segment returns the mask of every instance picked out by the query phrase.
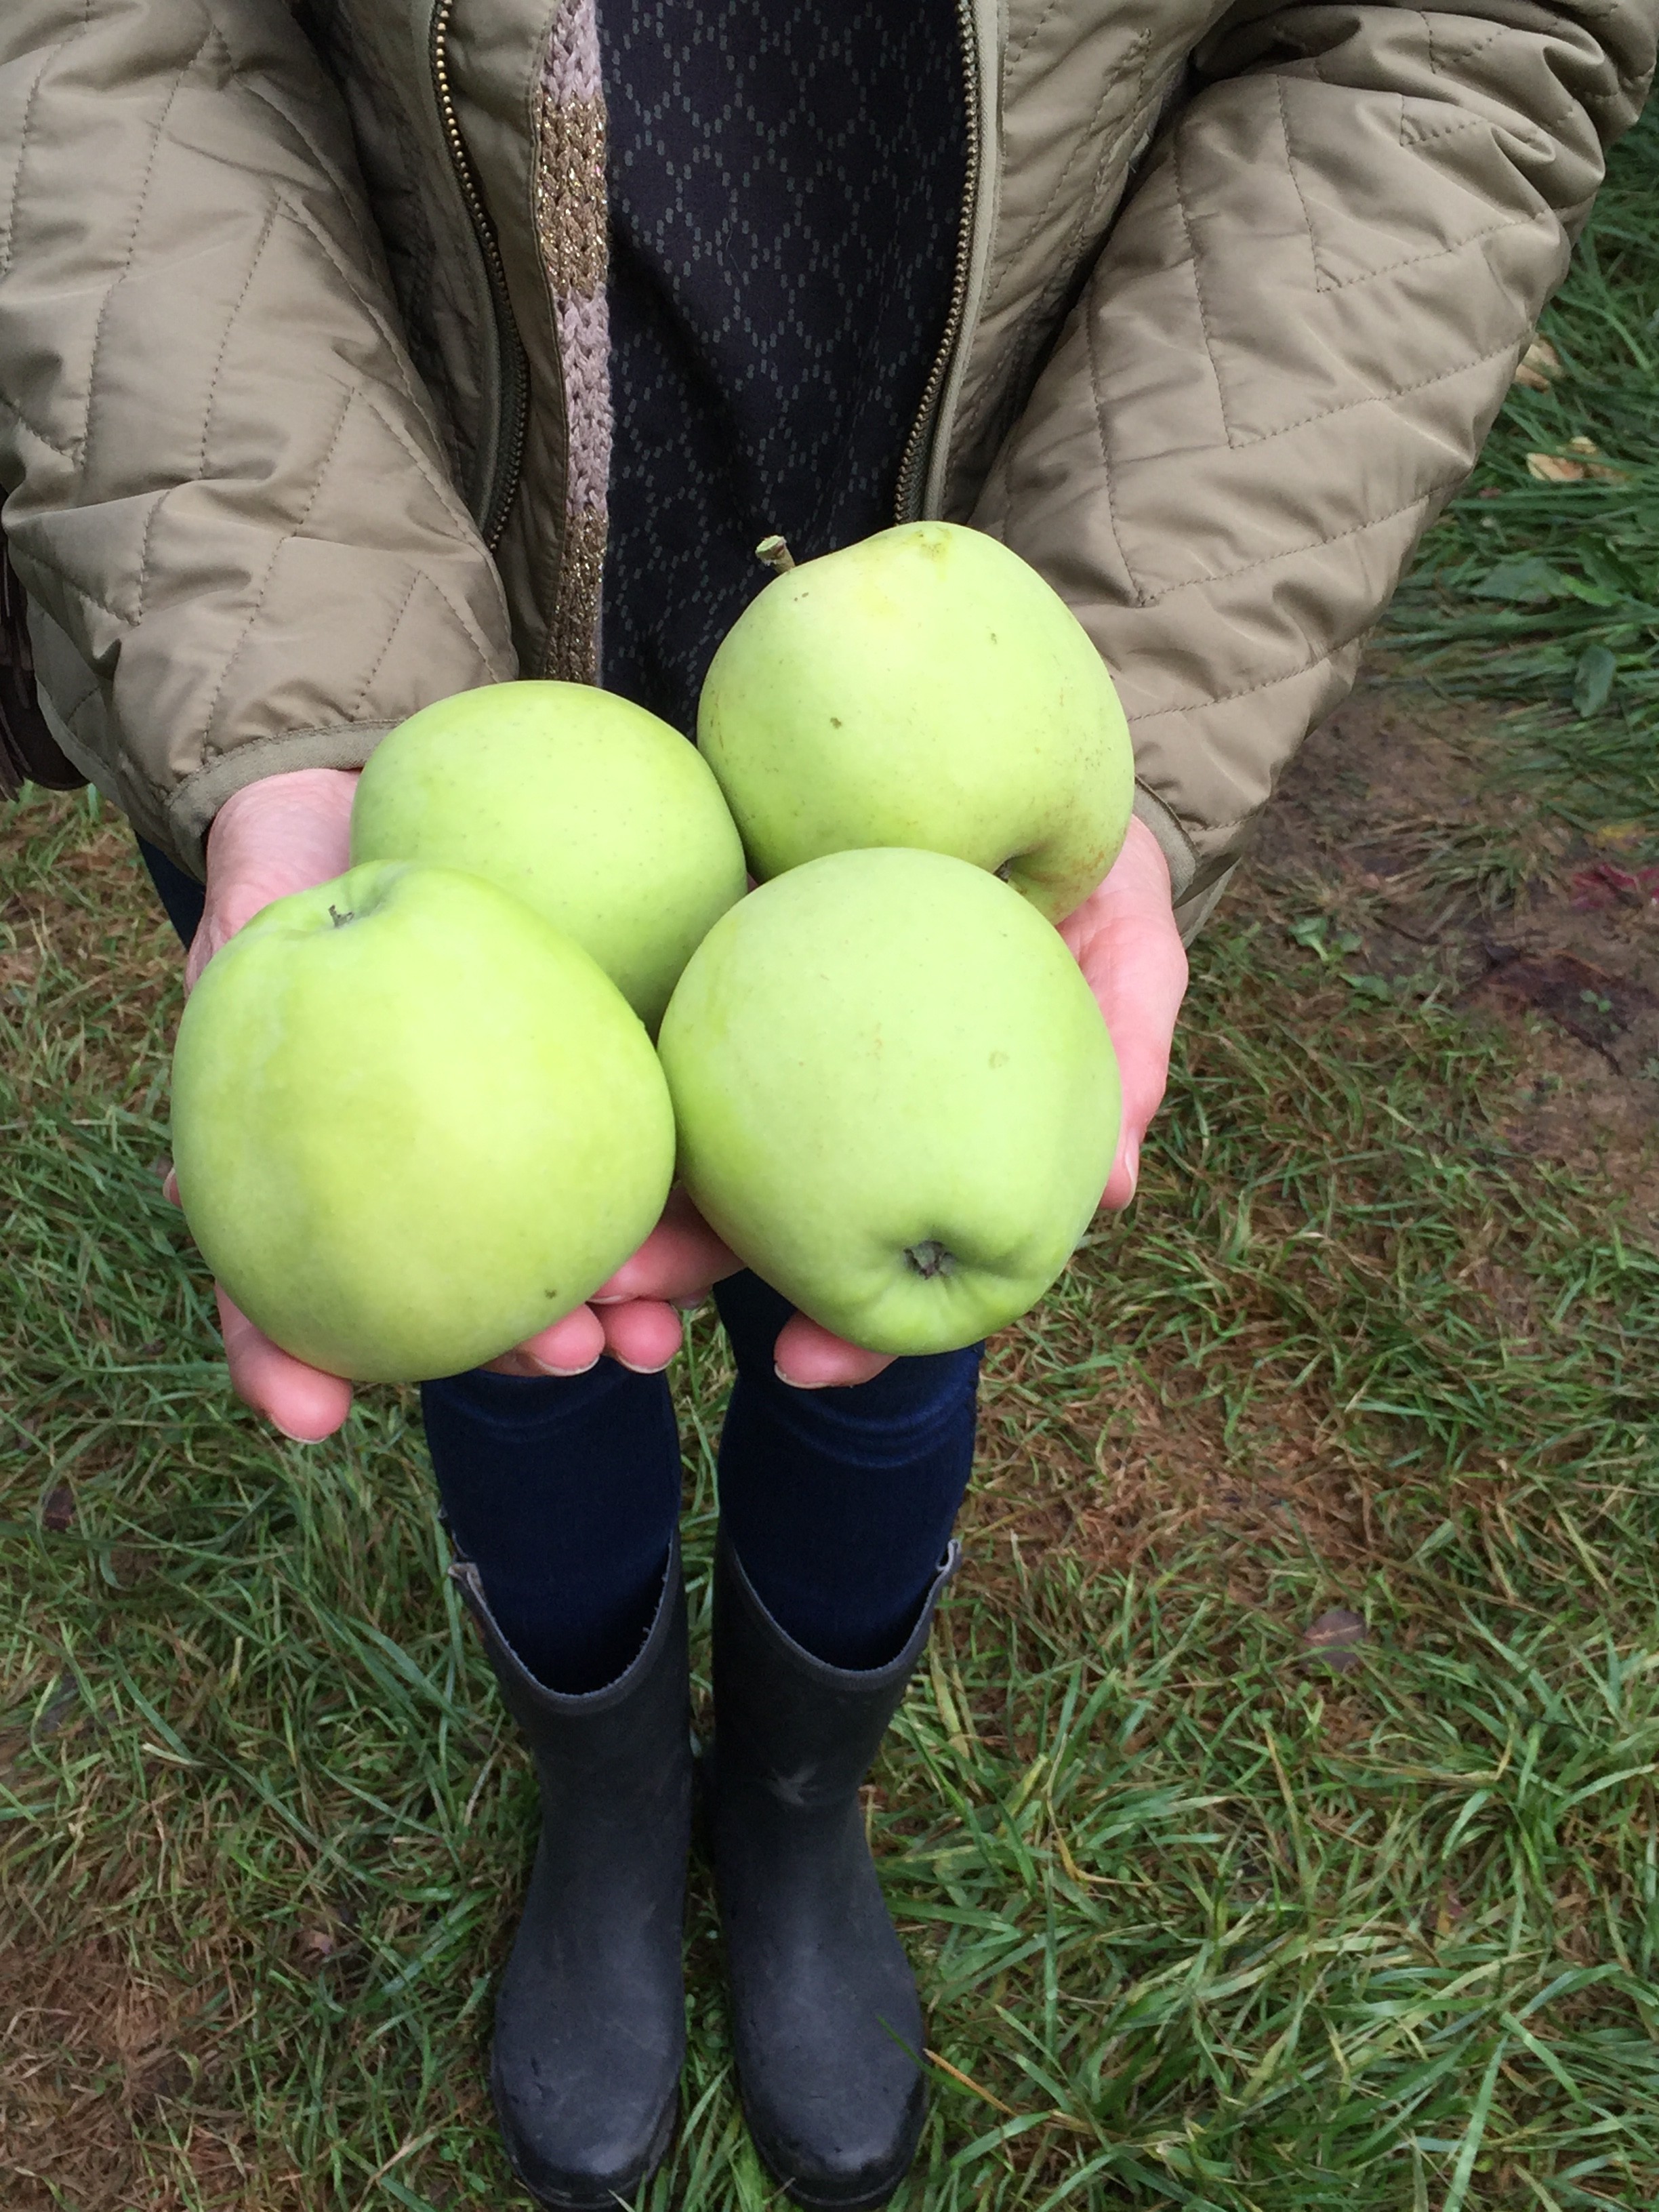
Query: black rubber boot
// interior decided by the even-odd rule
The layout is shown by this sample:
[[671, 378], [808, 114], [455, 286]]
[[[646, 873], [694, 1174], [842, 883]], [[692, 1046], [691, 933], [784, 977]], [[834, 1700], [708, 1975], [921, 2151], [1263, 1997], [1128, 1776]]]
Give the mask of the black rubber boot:
[[859, 1791], [926, 1642], [934, 1607], [960, 1556], [954, 1543], [927, 1593], [915, 1628], [891, 1662], [873, 1671], [845, 1671], [817, 1660], [793, 1641], [767, 1612], [724, 1539], [715, 1559], [714, 1674], [716, 1735], [708, 1771], [709, 1829], [726, 1955], [738, 2073], [746, 2120], [760, 2157], [797, 2204], [817, 2209], [883, 2206], [911, 2165], [924, 2121], [923, 2026], [913, 1973], [887, 1912], [866, 1840]]
[[490, 2083], [504, 2143], [515, 2173], [543, 2206], [608, 2209], [631, 2199], [662, 2160], [675, 2124], [685, 2033], [682, 1949], [692, 1787], [685, 1606], [677, 1541], [671, 1548], [664, 1591], [641, 1651], [619, 1678], [592, 1694], [567, 1695], [547, 1689], [526, 1671], [493, 1619], [476, 1567], [461, 1559], [450, 1570], [478, 1623], [506, 1703], [533, 1753], [541, 1790], [542, 1828], [520, 1925], [497, 1993]]

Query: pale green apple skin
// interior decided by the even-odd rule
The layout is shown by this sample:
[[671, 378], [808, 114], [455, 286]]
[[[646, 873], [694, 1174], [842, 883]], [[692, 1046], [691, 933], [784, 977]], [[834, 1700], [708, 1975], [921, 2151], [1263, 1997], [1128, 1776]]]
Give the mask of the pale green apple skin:
[[398, 864], [370, 864], [268, 907], [213, 957], [186, 1005], [173, 1059], [173, 1146], [180, 1198], [196, 1243], [234, 1302], [284, 1350], [324, 1370], [361, 1382], [420, 1381], [458, 1372], [495, 1358], [581, 1304], [643, 1241], [658, 1219], [672, 1179], [675, 1134], [667, 1091], [645, 1029], [592, 958], [520, 902], [476, 878]]
[[[1097, 1206], [1113, 1160], [1121, 1105], [1116, 1062], [1098, 1007], [1064, 941], [1033, 907], [994, 877], [961, 860], [929, 853], [884, 848], [806, 862], [755, 891], [717, 923], [688, 965], [663, 1023], [659, 1048], [676, 1109], [681, 1176], [696, 1206], [746, 1264], [812, 1319], [857, 1345], [887, 1353], [932, 1352], [968, 1346], [1030, 1309], [1064, 1268]], [[949, 1267], [927, 1277], [905, 1255], [936, 1244], [952, 1257]]]
[[693, 744], [647, 710], [592, 686], [548, 680], [488, 685], [432, 704], [382, 739], [361, 775], [351, 819], [351, 860], [407, 860], [473, 872], [520, 897], [584, 947], [599, 963], [653, 1034], [681, 969], [708, 927], [744, 893], [745, 871], [741, 841], [714, 777]]
[[982, 532], [945, 522], [906, 524], [795, 568], [766, 586], [716, 650], [699, 702], [698, 744], [724, 790], [757, 878], [765, 880], [823, 854], [874, 846], [923, 847], [1001, 872], [1051, 921], [1064, 918], [1097, 887], [1121, 847], [1133, 796], [1133, 755], [1125, 715], [1098, 652], [1060, 597], [1020, 557]]

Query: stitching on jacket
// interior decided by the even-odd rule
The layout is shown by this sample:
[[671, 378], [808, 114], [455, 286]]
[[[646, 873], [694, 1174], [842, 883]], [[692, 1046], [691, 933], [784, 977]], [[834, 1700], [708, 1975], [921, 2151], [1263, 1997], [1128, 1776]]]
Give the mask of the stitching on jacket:
[[[489, 669], [514, 665], [501, 661], [497, 646], [487, 639], [465, 602], [453, 599], [441, 577], [428, 569], [422, 572]], [[492, 562], [488, 564], [488, 573], [495, 584], [497, 606], [505, 631], [510, 629], [510, 621], [498, 572]]]
[[1138, 605], [1146, 605], [1145, 594], [1132, 566], [1118, 525], [1113, 486], [1113, 471], [1109, 451], [1104, 416], [1103, 392], [1104, 380], [1096, 352], [1098, 317], [1085, 317], [1085, 340], [1094, 402], [1097, 436], [1100, 450], [1107, 516], [1113, 539]]
[[1487, 118], [1454, 110], [1457, 118], [1432, 130], [1422, 125], [1408, 137], [1407, 129], [1413, 119], [1413, 113], [1402, 96], [1397, 140], [1401, 147], [1409, 150], [1472, 130], [1487, 127]]
[[153, 536], [167, 496], [164, 488], [155, 493], [141, 544], [139, 568], [137, 582], [137, 605], [133, 622], [135, 629], [143, 623], [145, 613], [149, 579], [149, 568]]
[[[1078, 136], [1059, 177], [1041, 210], [1029, 221], [1007, 251], [1007, 265], [1012, 270], [1031, 240], [1043, 227], [1098, 130], [1105, 110], [1123, 82], [1123, 71], [1110, 73], [1100, 93], [1086, 130]], [[1097, 164], [1095, 190], [1097, 193], [1100, 176], [1138, 116], [1151, 50], [1151, 32], [1143, 31], [1136, 34], [1133, 46], [1139, 48], [1139, 64], [1128, 111], [1117, 131], [1108, 136]]]
[[383, 410], [373, 391], [360, 389], [358, 395], [381, 425], [404, 449], [449, 517], [462, 526], [469, 537], [477, 537], [477, 524], [453, 485], [420, 448], [403, 424]]
[[221, 379], [231, 338], [274, 230], [282, 204], [280, 198], [274, 198], [267, 210], [241, 287], [227, 318], [215, 359], [204, 407], [197, 456], [196, 476], [198, 480], [206, 475], [208, 446]]
[[[1309, 236], [1316, 294], [1328, 294], [1364, 283], [1401, 269], [1461, 251], [1476, 241], [1510, 228], [1526, 227], [1538, 219], [1537, 213], [1508, 216], [1469, 233], [1449, 245], [1437, 246], [1342, 279], [1328, 275], [1321, 264], [1318, 244], [1312, 217], [1302, 185], [1285, 106], [1282, 76], [1274, 80], [1285, 151], [1287, 171], [1295, 187]], [[1486, 127], [1486, 118], [1460, 113], [1460, 120], [1408, 142], [1404, 136], [1406, 118], [1402, 106], [1398, 142], [1409, 149], [1467, 130]]]
[[1017, 48], [1011, 50], [1006, 55], [1003, 72], [1005, 83], [1010, 82], [1016, 70], [1027, 51], [1047, 24], [1060, 0], [1048, 0], [1036, 23]]
[[121, 268], [107, 287], [95, 328], [88, 371], [87, 407], [79, 447], [83, 463], [92, 439], [93, 418], [100, 389], [98, 374], [106, 325], [114, 297], [132, 267], [141, 228], [149, 198], [155, 167], [171, 112], [186, 79], [214, 39], [219, 35], [216, 25], [211, 23], [189, 59], [175, 75], [161, 112], [152, 127], [151, 140]]
[[413, 574], [378, 655], [364, 678], [348, 710], [348, 720], [354, 722], [360, 718], [362, 708], [388, 655], [422, 579], [418, 567]]
[[211, 740], [214, 719], [229, 678], [263, 608], [278, 558], [284, 547], [302, 532], [324, 485], [359, 392], [355, 386], [349, 390], [328, 447], [321, 460], [302, 510], [294, 524], [278, 538], [266, 559], [256, 599], [222, 668], [221, 676], [202, 718], [204, 747]]
[[67, 38], [58, 42], [45, 55], [30, 89], [26, 104], [6, 210], [3, 258], [0, 258], [0, 275], [3, 275], [11, 266], [18, 201], [38, 96], [51, 65], [71, 41]]
[[1553, 210], [1544, 210], [1523, 216], [1507, 217], [1474, 231], [1449, 246], [1432, 247], [1373, 270], [1359, 272], [1351, 277], [1328, 283], [1320, 289], [1330, 294], [1368, 283], [1402, 269], [1457, 253], [1481, 240], [1511, 229], [1529, 228], [1542, 218], [1555, 225], [1557, 221]]
[[[1338, 653], [1349, 648], [1356, 640], [1343, 640], [1300, 665], [1231, 692], [1127, 717], [1133, 729], [1154, 720], [1201, 712], [1300, 678], [1331, 662]], [[1231, 821], [1210, 826], [1218, 830], [1228, 830], [1252, 818], [1260, 809], [1256, 807]]]
[[62, 459], [73, 465], [78, 460], [79, 447], [74, 443], [65, 445], [32, 421], [15, 398], [0, 386], [0, 405], [4, 406], [31, 437]]
[[1434, 482], [1395, 508], [1366, 519], [1343, 530], [1279, 549], [1230, 569], [1184, 578], [1142, 597], [1137, 604], [1149, 609], [1182, 591], [1205, 589], [1273, 564], [1334, 545], [1376, 528], [1455, 488], [1467, 479], [1468, 471], [1461, 468], [1454, 476]]
[[1275, 75], [1275, 88], [1278, 110], [1285, 146], [1287, 173], [1295, 189], [1307, 234], [1316, 292], [1327, 289], [1320, 260], [1318, 243], [1312, 216], [1301, 184], [1285, 101], [1284, 76]]
[[1410, 384], [1385, 387], [1322, 410], [1269, 431], [1246, 437], [1231, 439], [1233, 446], [1239, 450], [1272, 441], [1358, 407], [1389, 402], [1445, 381], [1511, 352], [1531, 336], [1531, 325], [1528, 322], [1488, 351], [1455, 364]]
[[319, 143], [262, 82], [250, 74], [239, 79], [248, 98], [264, 106], [287, 126], [305, 152], [330, 181], [335, 203], [344, 209], [367, 261], [372, 266], [385, 246], [376, 246], [361, 222], [356, 191]]
[[313, 240], [374, 327], [386, 347], [396, 374], [396, 386], [434, 434], [435, 441], [441, 443], [428, 398], [419, 389], [410, 372], [404, 335], [390, 322], [382, 307], [363, 287], [360, 275], [343, 257], [335, 241], [307, 207], [283, 197], [280, 210]]
[[111, 605], [54, 560], [29, 545], [21, 546], [13, 539], [13, 555], [29, 568], [40, 570], [56, 578], [79, 599], [118, 622], [125, 634], [131, 629], [131, 618], [127, 612]]
[[1170, 167], [1177, 205], [1188, 251], [1194, 292], [1207, 360], [1215, 380], [1221, 421], [1230, 446], [1237, 443], [1229, 418], [1225, 391], [1216, 352], [1214, 337], [1209, 319], [1199, 264], [1199, 255], [1182, 176], [1181, 136], [1178, 129], [1172, 143]]
[[[1446, 53], [1447, 63], [1452, 68], [1460, 68], [1472, 61], [1500, 39], [1510, 33], [1516, 27], [1504, 22], [1488, 27], [1485, 36], [1477, 39], [1474, 44]], [[1429, 16], [1425, 14], [1423, 18], [1429, 29], [1431, 66], [1437, 75], [1447, 74], [1433, 57], [1433, 30]], [[1584, 13], [1581, 1], [1578, 13]]]

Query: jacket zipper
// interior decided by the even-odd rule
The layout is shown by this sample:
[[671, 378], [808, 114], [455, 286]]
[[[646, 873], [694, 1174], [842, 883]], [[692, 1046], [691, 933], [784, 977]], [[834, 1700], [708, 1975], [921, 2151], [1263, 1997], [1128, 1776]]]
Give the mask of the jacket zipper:
[[486, 269], [495, 310], [501, 356], [502, 423], [489, 490], [477, 526], [487, 546], [493, 550], [500, 540], [518, 485], [525, 449], [528, 378], [524, 352], [510, 301], [504, 264], [483, 204], [456, 116], [448, 71], [447, 40], [455, 0], [438, 0], [431, 21], [430, 65], [442, 125], [452, 166], [477, 237]]
[[951, 298], [942, 337], [902, 460], [894, 502], [895, 519], [901, 523], [912, 520], [921, 507], [918, 483], [930, 428], [934, 420], [955, 350], [961, 335], [969, 282], [974, 222], [980, 174], [981, 97], [972, 0], [956, 0], [963, 79], [967, 156]]

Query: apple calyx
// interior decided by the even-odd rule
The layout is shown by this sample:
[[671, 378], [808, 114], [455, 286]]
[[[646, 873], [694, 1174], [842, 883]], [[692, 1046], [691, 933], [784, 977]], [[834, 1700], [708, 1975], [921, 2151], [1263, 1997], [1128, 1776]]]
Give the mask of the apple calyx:
[[928, 1239], [905, 1249], [904, 1256], [907, 1264], [919, 1275], [927, 1280], [954, 1272], [957, 1263], [955, 1256], [938, 1239]]
[[357, 918], [355, 910], [349, 910], [343, 915], [335, 905], [330, 904], [328, 910], [333, 927], [337, 928], [343, 927], [354, 921]]

